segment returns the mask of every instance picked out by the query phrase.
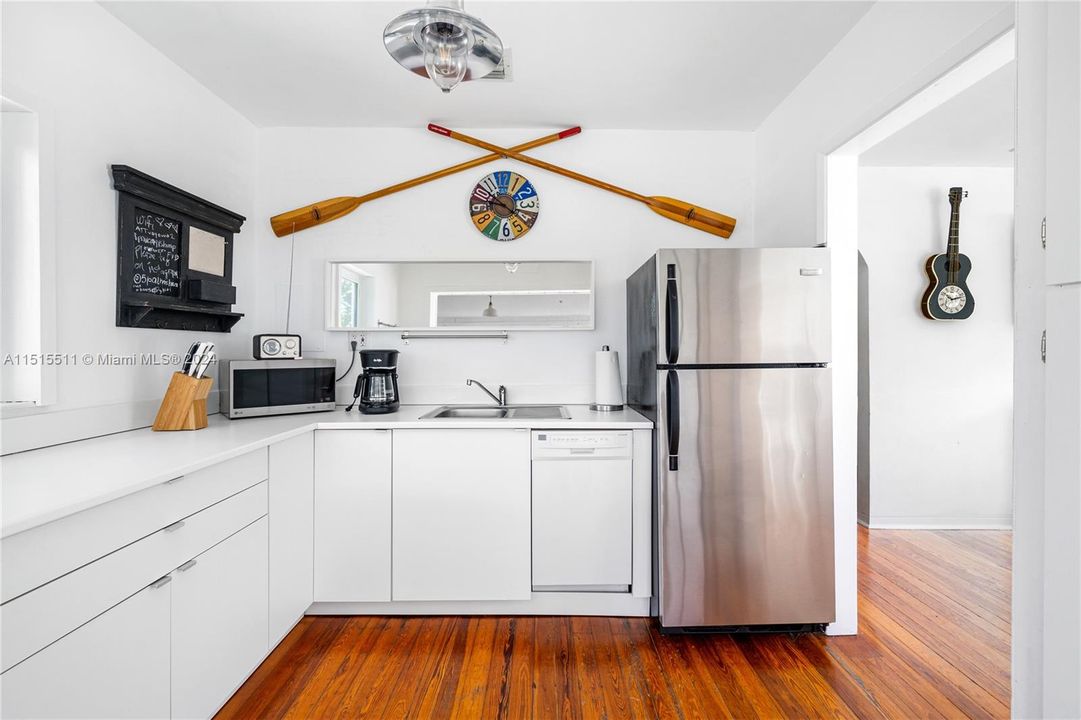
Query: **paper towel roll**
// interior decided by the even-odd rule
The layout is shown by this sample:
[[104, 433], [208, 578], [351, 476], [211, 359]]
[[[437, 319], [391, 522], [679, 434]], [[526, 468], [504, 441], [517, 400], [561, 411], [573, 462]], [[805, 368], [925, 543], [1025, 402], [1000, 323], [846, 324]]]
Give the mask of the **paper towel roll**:
[[610, 350], [609, 346], [603, 346], [602, 350], [595, 352], [595, 401], [590, 407], [595, 410], [623, 410], [623, 396], [618, 353]]

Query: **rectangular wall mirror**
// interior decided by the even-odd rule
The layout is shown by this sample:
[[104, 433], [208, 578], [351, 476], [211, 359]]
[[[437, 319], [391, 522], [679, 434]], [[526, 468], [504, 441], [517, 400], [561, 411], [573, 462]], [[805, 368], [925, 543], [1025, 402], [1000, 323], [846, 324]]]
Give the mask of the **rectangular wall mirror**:
[[450, 329], [527, 330], [589, 330], [594, 328], [593, 261], [456, 261], [436, 262], [414, 261], [330, 261], [327, 268], [326, 295], [327, 329], [356, 331]]

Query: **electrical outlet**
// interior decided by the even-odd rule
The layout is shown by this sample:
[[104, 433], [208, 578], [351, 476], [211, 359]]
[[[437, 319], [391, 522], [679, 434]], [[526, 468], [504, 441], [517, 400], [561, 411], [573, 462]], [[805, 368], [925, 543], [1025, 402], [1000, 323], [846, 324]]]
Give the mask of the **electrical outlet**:
[[361, 333], [354, 332], [349, 335], [350, 342], [356, 342], [358, 350], [364, 348], [366, 344], [366, 336]]

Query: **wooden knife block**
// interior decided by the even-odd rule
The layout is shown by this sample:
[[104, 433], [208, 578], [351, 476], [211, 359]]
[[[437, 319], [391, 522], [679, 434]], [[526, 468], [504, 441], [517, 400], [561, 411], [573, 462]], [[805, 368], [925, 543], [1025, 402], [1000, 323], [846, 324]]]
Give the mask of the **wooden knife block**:
[[195, 378], [180, 372], [174, 372], [152, 427], [153, 431], [196, 430], [204, 428], [208, 425], [206, 402], [212, 383], [212, 377]]

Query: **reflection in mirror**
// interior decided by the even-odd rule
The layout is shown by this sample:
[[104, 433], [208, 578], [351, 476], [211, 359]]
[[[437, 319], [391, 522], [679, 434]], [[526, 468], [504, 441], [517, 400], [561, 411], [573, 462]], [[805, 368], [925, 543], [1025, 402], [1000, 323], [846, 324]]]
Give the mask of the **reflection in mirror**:
[[335, 261], [328, 264], [327, 285], [327, 327], [332, 330], [429, 329], [433, 328], [546, 329], [593, 329], [593, 267], [590, 261], [365, 262], [361, 261]]

